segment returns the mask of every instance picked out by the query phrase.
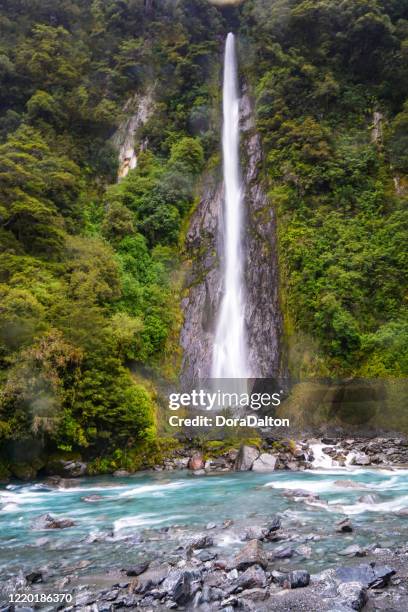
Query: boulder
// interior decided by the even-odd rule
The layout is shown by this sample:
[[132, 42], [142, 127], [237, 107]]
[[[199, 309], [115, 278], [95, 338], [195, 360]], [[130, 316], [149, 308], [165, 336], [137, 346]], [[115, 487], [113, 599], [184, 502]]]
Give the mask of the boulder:
[[71, 527], [75, 525], [75, 523], [72, 519], [60, 517], [56, 517], [50, 514], [45, 514], [40, 516], [34, 521], [32, 525], [34, 529], [63, 529]]
[[255, 460], [252, 465], [252, 471], [262, 473], [275, 471], [277, 462], [277, 457], [273, 455], [266, 453], [262, 453]]
[[336, 525], [336, 531], [340, 533], [349, 533], [353, 531], [353, 527], [351, 522], [349, 518], [345, 518], [335, 523], [337, 524]]
[[266, 587], [267, 583], [267, 578], [264, 570], [260, 566], [254, 565], [249, 567], [239, 576], [238, 583], [238, 587], [243, 589], [262, 588]]
[[290, 589], [298, 588], [302, 588], [308, 586], [310, 581], [310, 575], [308, 571], [304, 570], [294, 570], [290, 572], [282, 572], [274, 570], [271, 574], [274, 581], [284, 588]]
[[75, 478], [86, 475], [87, 470], [87, 464], [79, 460], [65, 460], [61, 458], [52, 458], [48, 463], [46, 467], [48, 474], [53, 475], [57, 475], [63, 477], [71, 478]]
[[362, 609], [367, 601], [367, 590], [361, 583], [357, 582], [348, 582], [346, 583], [341, 583], [338, 587], [338, 592], [339, 598], [343, 604], [354, 610], [358, 611]]
[[146, 571], [139, 575], [132, 583], [132, 590], [137, 593], [145, 593], [151, 589], [159, 586], [165, 579], [168, 575], [170, 571], [170, 566], [166, 563], [158, 566], [151, 567]]
[[192, 550], [197, 549], [202, 549], [211, 547], [214, 543], [212, 535], [207, 534], [200, 534], [193, 537], [188, 543], [187, 548]]
[[260, 453], [257, 448], [245, 445], [242, 445], [239, 450], [238, 454], [235, 461], [234, 468], [237, 471], [247, 471], [251, 470], [254, 462], [258, 457]]
[[308, 571], [304, 570], [294, 570], [289, 573], [289, 580], [291, 588], [300, 588], [308, 586], [310, 581], [310, 575]]
[[20, 463], [15, 463], [10, 465], [10, 470], [13, 476], [20, 480], [27, 482], [35, 479], [37, 473], [37, 469], [31, 465], [27, 463], [22, 462]]
[[319, 495], [311, 491], [309, 491], [301, 489], [289, 489], [284, 491], [283, 495], [286, 497], [293, 498], [300, 498], [319, 499]]
[[356, 454], [352, 460], [352, 464], [357, 465], [363, 466], [368, 465], [371, 463], [370, 457], [367, 454], [363, 453], [356, 453]]
[[195, 452], [190, 458], [188, 463], [188, 467], [189, 469], [194, 471], [199, 470], [203, 470], [205, 466], [205, 464], [202, 453], [198, 452]]
[[25, 576], [26, 579], [29, 584], [35, 584], [43, 582], [43, 577], [42, 572], [38, 571], [34, 571], [29, 574]]
[[188, 602], [190, 598], [194, 595], [198, 588], [193, 588], [194, 581], [198, 587], [201, 576], [201, 571], [195, 568], [184, 568], [182, 569], [172, 569], [163, 582], [161, 586], [160, 591], [165, 594], [178, 604], [182, 605]]
[[293, 547], [287, 545], [283, 545], [278, 547], [273, 550], [273, 558], [276, 559], [292, 558], [294, 551]]
[[126, 575], [130, 577], [138, 576], [143, 573], [147, 570], [149, 566], [149, 562], [139, 562], [125, 570], [126, 571]]
[[237, 554], [232, 561], [230, 568], [231, 569], [235, 568], [240, 570], [244, 570], [253, 565], [258, 565], [265, 569], [268, 563], [267, 557], [263, 549], [263, 545], [260, 541], [255, 539], [248, 542]]
[[124, 469], [119, 469], [115, 471], [114, 470], [113, 475], [115, 477], [125, 477], [130, 476], [130, 472]]
[[335, 578], [339, 583], [350, 582], [357, 582], [362, 584], [366, 588], [381, 588], [385, 586], [389, 583], [391, 578], [396, 572], [395, 570], [385, 565], [378, 567], [374, 561], [369, 564], [362, 564], [351, 566], [341, 566], [335, 570]]

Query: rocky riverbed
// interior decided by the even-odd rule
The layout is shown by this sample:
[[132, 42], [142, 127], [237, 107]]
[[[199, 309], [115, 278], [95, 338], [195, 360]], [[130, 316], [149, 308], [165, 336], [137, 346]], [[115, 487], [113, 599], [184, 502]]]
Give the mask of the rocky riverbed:
[[66, 476], [47, 477], [42, 483], [10, 484], [0, 489], [0, 536], [3, 551], [0, 560], [0, 611], [19, 609], [8, 604], [11, 593], [70, 593], [74, 601], [47, 609], [88, 610], [144, 609], [217, 610], [293, 611], [408, 610], [408, 471], [398, 466], [406, 463], [407, 447], [403, 439], [325, 439], [290, 442], [266, 441], [262, 449], [247, 445], [210, 458], [196, 448], [177, 453], [150, 472], [129, 475], [123, 471], [104, 478], [74, 477], [70, 470], [83, 471], [83, 466], [69, 464]]

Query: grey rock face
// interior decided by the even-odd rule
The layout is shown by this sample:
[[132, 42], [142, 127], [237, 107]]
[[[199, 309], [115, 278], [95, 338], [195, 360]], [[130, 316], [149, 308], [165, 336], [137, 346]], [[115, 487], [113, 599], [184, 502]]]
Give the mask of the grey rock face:
[[252, 540], [247, 543], [236, 555], [233, 560], [231, 568], [235, 568], [240, 570], [244, 570], [253, 565], [258, 565], [265, 569], [268, 562], [266, 555], [264, 552], [262, 543], [258, 540]]
[[336, 569], [335, 575], [335, 579], [342, 583], [347, 582], [358, 582], [367, 588], [381, 588], [389, 583], [390, 579], [396, 572], [395, 570], [385, 565], [384, 566], [376, 565], [373, 561], [372, 563], [340, 567]]
[[255, 461], [259, 457], [259, 452], [257, 448], [249, 446], [243, 445], [240, 449], [234, 466], [236, 471], [248, 471], [252, 468]]
[[266, 453], [262, 453], [254, 462], [251, 469], [255, 472], [269, 472], [275, 470], [277, 461], [277, 457], [273, 455]]
[[361, 583], [357, 582], [347, 582], [339, 585], [338, 589], [338, 593], [341, 600], [346, 606], [348, 606], [354, 610], [361, 610], [364, 606], [367, 600], [367, 592], [365, 587]]
[[[276, 247], [275, 215], [272, 203], [268, 201], [261, 179], [262, 154], [261, 141], [254, 128], [252, 103], [246, 92], [241, 99], [241, 155], [242, 177], [244, 192], [245, 233], [243, 240], [245, 255], [244, 270], [246, 286], [246, 309], [245, 318], [248, 342], [249, 365], [254, 378], [278, 378], [281, 372], [280, 338], [282, 327], [282, 318], [279, 305], [278, 270]], [[186, 239], [186, 249], [190, 267], [185, 283], [186, 295], [182, 302], [184, 322], [181, 332], [180, 341], [183, 352], [181, 383], [184, 388], [210, 377], [214, 336], [218, 311], [222, 295], [222, 275], [220, 271], [222, 254], [221, 231], [223, 204], [223, 191], [222, 178], [214, 175], [205, 179], [201, 201], [192, 217]]]

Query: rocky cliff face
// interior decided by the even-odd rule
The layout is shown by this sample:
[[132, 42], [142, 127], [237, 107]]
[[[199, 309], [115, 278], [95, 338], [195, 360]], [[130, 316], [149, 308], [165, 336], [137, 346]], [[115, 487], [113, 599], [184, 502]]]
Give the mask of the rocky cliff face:
[[[277, 378], [281, 372], [280, 340], [282, 328], [282, 319], [279, 306], [278, 275], [276, 248], [275, 215], [261, 183], [262, 151], [260, 138], [254, 127], [252, 104], [249, 95], [245, 93], [241, 101], [243, 187], [245, 191], [245, 232], [244, 239], [246, 292], [246, 320], [250, 367], [255, 378]], [[212, 354], [216, 320], [222, 293], [222, 278], [220, 267], [222, 248], [220, 227], [222, 222], [223, 188], [222, 181], [214, 177], [207, 177], [204, 184], [202, 200], [192, 217], [186, 240], [187, 253], [191, 262], [186, 282], [186, 295], [182, 303], [184, 322], [181, 333], [181, 345], [183, 349], [183, 359], [181, 381], [185, 388], [199, 380], [210, 377]]]
[[140, 129], [150, 117], [154, 109], [153, 90], [151, 87], [144, 95], [135, 95], [128, 100], [123, 110], [126, 118], [121, 124], [112, 138], [112, 143], [118, 151], [118, 159], [119, 163], [118, 176], [118, 180], [125, 177], [129, 171], [136, 168], [138, 152], [144, 149], [146, 144], [138, 139], [138, 133]]

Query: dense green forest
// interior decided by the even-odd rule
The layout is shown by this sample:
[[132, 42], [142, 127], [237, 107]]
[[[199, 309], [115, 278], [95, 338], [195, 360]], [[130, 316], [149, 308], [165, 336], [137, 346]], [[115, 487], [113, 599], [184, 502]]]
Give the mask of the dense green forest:
[[[229, 28], [239, 32], [241, 75], [249, 84], [256, 103], [256, 120], [265, 151], [264, 180], [277, 213], [282, 302], [289, 366], [307, 375], [403, 376], [408, 373], [407, 271], [408, 267], [408, 5], [402, 0], [303, 0], [247, 0], [236, 8], [220, 9], [202, 0], [0, 0], [0, 438], [7, 457], [18, 442], [38, 438], [48, 451], [78, 452], [94, 461], [94, 470], [108, 470], [126, 464], [134, 448], [138, 456], [161, 449], [154, 376], [170, 381], [177, 376], [183, 241], [190, 214], [198, 200], [201, 175], [219, 164], [219, 94], [223, 40]], [[129, 175], [117, 184], [117, 155], [111, 138], [125, 117], [126, 100], [154, 85], [154, 111], [142, 131], [148, 145]]]

